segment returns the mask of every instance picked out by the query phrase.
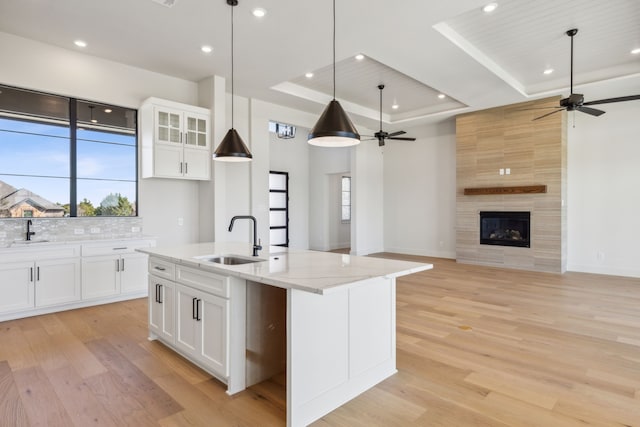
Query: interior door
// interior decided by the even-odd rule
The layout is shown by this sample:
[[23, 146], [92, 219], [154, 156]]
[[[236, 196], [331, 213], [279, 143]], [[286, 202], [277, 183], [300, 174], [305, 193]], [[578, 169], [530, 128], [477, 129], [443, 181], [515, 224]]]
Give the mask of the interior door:
[[288, 247], [289, 243], [289, 209], [288, 205], [289, 200], [288, 187], [289, 177], [287, 172], [270, 171], [269, 178], [269, 189], [270, 219], [270, 245]]

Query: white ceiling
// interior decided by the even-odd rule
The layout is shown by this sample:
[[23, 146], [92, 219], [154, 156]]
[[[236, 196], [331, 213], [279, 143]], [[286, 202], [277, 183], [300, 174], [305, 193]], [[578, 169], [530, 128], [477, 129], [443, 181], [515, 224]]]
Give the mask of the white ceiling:
[[[631, 49], [640, 47], [640, 0], [499, 0], [499, 7], [490, 15], [480, 9], [489, 0], [426, 1], [336, 0], [336, 96], [357, 122], [374, 130], [378, 125], [379, 93], [376, 85], [385, 83], [383, 108], [385, 129], [391, 131], [445, 118], [460, 112], [492, 107], [550, 95], [569, 93], [569, 38], [563, 33], [570, 28], [579, 28], [575, 41], [575, 85], [613, 79], [615, 92], [605, 97], [640, 94], [640, 55], [631, 55]], [[79, 51], [72, 42], [80, 38], [89, 44], [82, 52], [195, 82], [213, 74], [230, 77], [230, 9], [225, 0], [172, 0], [170, 8], [151, 0], [0, 0], [0, 31]], [[241, 0], [235, 9], [235, 93], [319, 114], [332, 94], [332, 0]], [[258, 19], [250, 13], [255, 6], [267, 9], [266, 17]], [[202, 44], [212, 45], [214, 52], [206, 56], [199, 50]], [[541, 72], [549, 66], [556, 70], [548, 77]], [[366, 56], [361, 62], [353, 58], [359, 52]], [[310, 80], [303, 75], [311, 70], [315, 76]], [[443, 101], [436, 97], [439, 92], [448, 95]], [[587, 85], [581, 92], [590, 100]], [[401, 107], [396, 110], [389, 108], [394, 101]]]

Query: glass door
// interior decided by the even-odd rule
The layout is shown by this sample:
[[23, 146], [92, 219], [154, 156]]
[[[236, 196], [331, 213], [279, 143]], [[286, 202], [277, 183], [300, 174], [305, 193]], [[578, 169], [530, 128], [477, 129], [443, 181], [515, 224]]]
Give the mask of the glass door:
[[289, 230], [288, 226], [289, 220], [288, 203], [289, 199], [288, 192], [288, 182], [289, 178], [287, 172], [270, 171], [269, 178], [269, 196], [270, 218], [270, 244], [276, 246], [281, 246], [288, 247], [289, 243]]

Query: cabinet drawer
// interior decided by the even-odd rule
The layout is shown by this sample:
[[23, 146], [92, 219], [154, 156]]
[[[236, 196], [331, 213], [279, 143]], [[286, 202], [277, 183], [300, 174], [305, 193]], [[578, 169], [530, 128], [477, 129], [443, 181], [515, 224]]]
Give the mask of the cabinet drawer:
[[224, 298], [229, 298], [230, 290], [229, 277], [218, 275], [214, 273], [204, 271], [197, 269], [177, 265], [176, 268], [176, 281], [181, 283]]
[[159, 277], [167, 279], [173, 281], [175, 280], [175, 266], [174, 264], [155, 257], [149, 257], [149, 274]]
[[136, 248], [153, 247], [153, 240], [129, 240], [127, 241], [113, 241], [105, 242], [87, 243], [82, 245], [82, 256], [109, 255], [134, 252]]

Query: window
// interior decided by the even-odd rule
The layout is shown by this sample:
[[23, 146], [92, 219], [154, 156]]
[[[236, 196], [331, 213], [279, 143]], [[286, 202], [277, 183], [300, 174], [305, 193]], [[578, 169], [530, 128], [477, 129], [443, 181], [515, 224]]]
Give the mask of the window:
[[136, 110], [41, 93], [0, 85], [0, 217], [124, 216], [137, 216], [137, 125]]
[[341, 179], [341, 194], [342, 192], [341, 201], [341, 220], [344, 222], [349, 222], [351, 219], [351, 177], [343, 176]]

